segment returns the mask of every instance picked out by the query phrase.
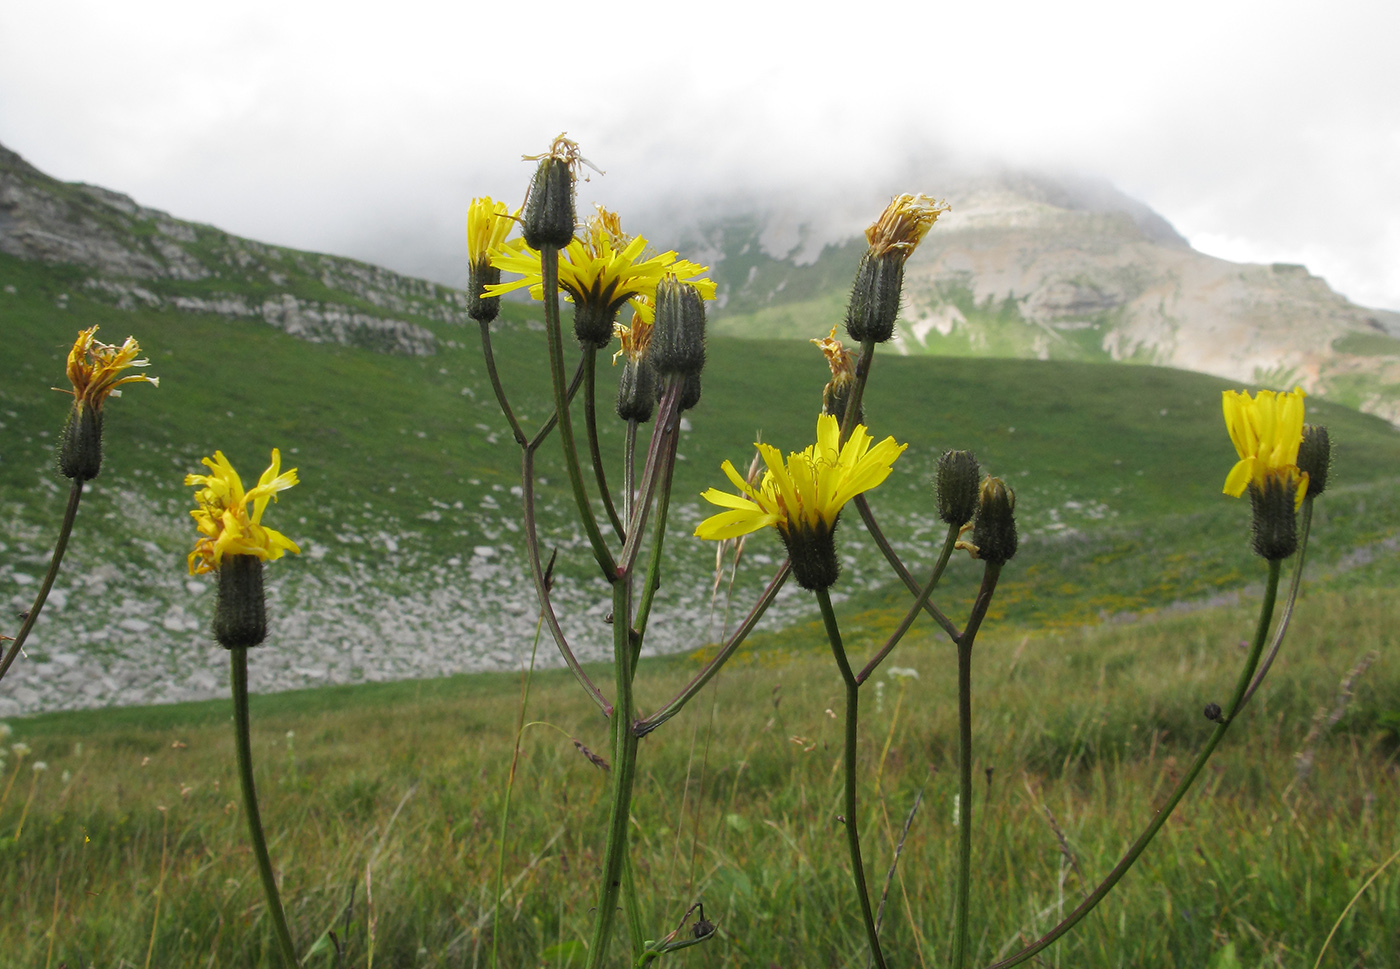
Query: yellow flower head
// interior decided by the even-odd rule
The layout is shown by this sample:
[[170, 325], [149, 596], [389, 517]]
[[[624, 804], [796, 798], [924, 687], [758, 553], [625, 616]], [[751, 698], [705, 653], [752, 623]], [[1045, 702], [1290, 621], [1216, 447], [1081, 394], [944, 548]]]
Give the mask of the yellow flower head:
[[107, 396], [119, 397], [122, 393], [116, 388], [125, 383], [147, 382], [157, 386], [160, 379], [141, 374], [120, 375], [122, 371], [131, 368], [143, 368], [149, 365], [149, 360], [137, 359], [141, 347], [130, 335], [119, 348], [95, 340], [97, 325], [80, 332], [67, 358], [67, 375], [73, 389], [61, 391], [73, 395], [78, 406], [86, 404], [96, 411], [100, 411]]
[[840, 425], [833, 415], [820, 415], [817, 424], [817, 442], [805, 450], [788, 454], [785, 464], [778, 449], [764, 443], [756, 444], [767, 469], [757, 489], [747, 484], [728, 460], [721, 467], [740, 493], [736, 495], [709, 489], [701, 496], [711, 503], [729, 509], [703, 521], [694, 532], [701, 539], [722, 540], [747, 534], [773, 524], [785, 537], [797, 533], [830, 534], [842, 509], [849, 500], [881, 484], [889, 475], [894, 461], [908, 445], [897, 444], [892, 436], [873, 446], [872, 439], [864, 425], [857, 425], [844, 445], [839, 443]]
[[[486, 265], [491, 252], [505, 247], [507, 238], [516, 221], [509, 213], [506, 203], [493, 201], [490, 197], [474, 198], [469, 206], [467, 222], [468, 255], [472, 266]], [[522, 243], [516, 242], [513, 247], [517, 247]]]
[[280, 558], [286, 550], [299, 554], [298, 546], [281, 533], [261, 525], [261, 517], [268, 501], [275, 499], [277, 493], [298, 484], [296, 469], [280, 473], [280, 451], [272, 449], [270, 465], [260, 478], [257, 487], [245, 492], [239, 475], [221, 451], [201, 460], [211, 471], [209, 475], [188, 474], [184, 485], [200, 488], [195, 497], [198, 506], [191, 513], [202, 536], [188, 557], [190, 574], [205, 574], [217, 570], [226, 555], [251, 555], [265, 561]]
[[1304, 391], [1297, 387], [1293, 392], [1281, 393], [1265, 390], [1252, 397], [1246, 393], [1225, 390], [1222, 397], [1224, 416], [1231, 439], [1240, 458], [1228, 475], [1223, 490], [1225, 494], [1238, 498], [1252, 485], [1262, 487], [1270, 477], [1296, 486], [1295, 506], [1300, 505], [1307, 490], [1308, 475], [1297, 467], [1297, 457], [1303, 435]]
[[[712, 280], [692, 278], [707, 272], [709, 268], [678, 258], [673, 250], [646, 259], [647, 240], [640, 236], [633, 237], [622, 232], [617, 215], [599, 207], [597, 213], [587, 221], [582, 238], [576, 237], [562, 250], [559, 265], [559, 285], [575, 304], [603, 314], [615, 314], [627, 301], [643, 297], [654, 301], [656, 287], [665, 273], [671, 273], [697, 287], [705, 299], [714, 299], [716, 286]], [[485, 296], [499, 296], [528, 286], [533, 299], [544, 300], [541, 259], [538, 250], [523, 246], [517, 253], [499, 248], [492, 253], [492, 265], [504, 271], [518, 274], [523, 278], [485, 288]]]
[[872, 255], [878, 257], [890, 252], [897, 252], [907, 258], [922, 241], [940, 215], [951, 210], [948, 203], [922, 194], [913, 195], [902, 194], [891, 201], [876, 221], [866, 229], [865, 233]]

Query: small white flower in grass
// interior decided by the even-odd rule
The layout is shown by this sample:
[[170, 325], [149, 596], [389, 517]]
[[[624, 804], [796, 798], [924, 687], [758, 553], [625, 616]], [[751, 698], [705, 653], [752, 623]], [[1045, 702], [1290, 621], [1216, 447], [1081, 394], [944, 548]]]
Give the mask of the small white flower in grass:
[[13, 734], [13, 730], [6, 722], [0, 722], [0, 743], [6, 740]]
[[32, 770], [37, 774], [45, 771], [49, 768], [45, 761], [36, 761], [32, 766]]
[[17, 757], [21, 758], [28, 755], [32, 750], [26, 743], [20, 742], [11, 745], [11, 752]]
[[888, 677], [896, 679], [919, 679], [920, 675], [918, 669], [910, 667], [889, 667], [886, 673]]

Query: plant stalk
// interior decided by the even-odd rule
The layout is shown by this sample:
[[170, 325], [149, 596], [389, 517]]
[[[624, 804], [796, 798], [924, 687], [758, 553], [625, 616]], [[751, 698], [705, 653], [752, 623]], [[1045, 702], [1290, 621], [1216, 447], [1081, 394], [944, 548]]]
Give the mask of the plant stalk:
[[299, 963], [286, 919], [265, 841], [253, 775], [248, 701], [247, 648], [229, 649], [231, 665], [231, 681], [235, 723], [235, 734], [239, 777], [252, 845], [269, 911], [284, 961], [288, 967], [296, 967]]
[[819, 604], [832, 650], [846, 687], [846, 699], [844, 729], [844, 822], [852, 865], [853, 878], [874, 963], [880, 969], [886, 969], [867, 889], [859, 841], [856, 792], [857, 764], [858, 700], [859, 685], [852, 671], [843, 646], [837, 621], [827, 589], [818, 589], [815, 594]]
[[83, 479], [74, 478], [64, 516], [49, 567], [35, 599], [16, 636], [0, 661], [0, 680], [2, 680], [17, 656], [36, 622], [55, 580], [74, 525], [83, 489]]

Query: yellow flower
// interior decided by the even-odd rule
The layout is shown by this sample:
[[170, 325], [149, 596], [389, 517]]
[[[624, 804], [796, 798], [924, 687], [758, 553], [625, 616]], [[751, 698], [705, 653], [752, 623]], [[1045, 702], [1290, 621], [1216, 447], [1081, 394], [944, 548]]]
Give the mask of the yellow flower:
[[[617, 215], [599, 207], [597, 214], [588, 220], [582, 238], [576, 237], [562, 250], [559, 265], [559, 286], [577, 306], [611, 317], [628, 301], [643, 297], [654, 300], [656, 286], [667, 272], [697, 287], [706, 300], [715, 297], [715, 283], [707, 279], [694, 279], [709, 269], [686, 260], [679, 260], [673, 250], [645, 259], [647, 240], [642, 236], [631, 237], [622, 232]], [[533, 299], [544, 300], [540, 252], [523, 245], [519, 251], [497, 248], [492, 254], [491, 264], [501, 270], [519, 274], [523, 278], [485, 288], [486, 297], [499, 296], [528, 286]]]
[[1224, 494], [1239, 497], [1252, 485], [1261, 488], [1271, 478], [1290, 484], [1296, 488], [1295, 506], [1300, 505], [1307, 489], [1308, 474], [1297, 467], [1297, 457], [1303, 434], [1305, 392], [1297, 387], [1292, 393], [1281, 393], [1265, 390], [1252, 397], [1246, 393], [1227, 391], [1222, 394], [1223, 410], [1227, 428], [1240, 459], [1230, 471], [1223, 489]]
[[630, 325], [619, 323], [613, 323], [613, 334], [618, 338], [620, 346], [613, 356], [614, 366], [620, 357], [625, 357], [628, 362], [637, 363], [643, 359], [650, 344], [652, 335], [652, 321], [654, 317], [654, 309], [645, 298], [640, 297], [633, 301], [633, 317]]
[[711, 503], [729, 509], [703, 521], [694, 533], [702, 539], [721, 540], [736, 537], [773, 524], [785, 537], [799, 533], [828, 534], [834, 529], [839, 513], [849, 500], [881, 484], [890, 474], [893, 462], [907, 448], [890, 437], [872, 447], [872, 439], [864, 425], [856, 425], [845, 445], [839, 445], [840, 425], [833, 415], [820, 415], [817, 424], [817, 443], [800, 452], [792, 452], [784, 463], [780, 452], [769, 444], [756, 444], [767, 469], [757, 489], [747, 484], [728, 460], [721, 467], [740, 493], [736, 495], [709, 489], [701, 496]]
[[295, 469], [280, 473], [280, 451], [272, 449], [270, 465], [260, 478], [257, 486], [245, 493], [240, 477], [221, 450], [201, 462], [212, 471], [209, 475], [188, 474], [184, 485], [200, 488], [195, 497], [198, 505], [191, 513], [202, 536], [188, 557], [190, 574], [205, 574], [217, 570], [226, 555], [250, 555], [265, 561], [280, 558], [285, 551], [300, 553], [298, 546], [281, 533], [261, 525], [261, 517], [269, 500], [275, 500], [276, 494], [299, 483]]
[[890, 252], [898, 252], [907, 258], [919, 244], [940, 216], [952, 209], [947, 203], [922, 194], [902, 194], [891, 201], [879, 217], [864, 231], [872, 254], [876, 258]]
[[145, 382], [158, 386], [159, 378], [138, 374], [120, 376], [121, 372], [130, 368], [143, 368], [149, 365], [149, 360], [137, 359], [141, 347], [130, 335], [119, 348], [95, 340], [97, 325], [80, 332], [67, 358], [67, 376], [74, 389], [61, 391], [73, 395], [78, 406], [87, 405], [99, 413], [107, 396], [119, 397], [121, 393], [117, 388], [124, 383]]
[[[506, 247], [506, 239], [515, 223], [508, 211], [507, 203], [494, 201], [489, 197], [474, 198], [469, 207], [467, 219], [467, 232], [469, 263], [474, 266], [486, 265], [491, 252]], [[512, 248], [516, 248], [523, 243], [517, 241]]]

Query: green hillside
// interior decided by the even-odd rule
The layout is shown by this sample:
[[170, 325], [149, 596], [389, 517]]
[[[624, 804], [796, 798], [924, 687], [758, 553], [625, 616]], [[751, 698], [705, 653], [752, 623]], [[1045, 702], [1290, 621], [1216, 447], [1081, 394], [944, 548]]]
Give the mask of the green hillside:
[[[69, 399], [48, 389], [63, 383], [63, 358], [78, 328], [99, 323], [106, 340], [137, 336], [162, 386], [136, 386], [108, 408], [106, 465], [85, 499], [70, 557], [28, 651], [0, 690], [0, 715], [56, 706], [196, 698], [220, 693], [222, 674], [207, 640], [208, 584], [184, 575], [184, 557], [193, 537], [183, 476], [215, 449], [223, 449], [248, 479], [262, 470], [273, 445], [304, 479], [268, 516], [305, 550], [270, 571], [276, 650], [267, 652], [261, 689], [434, 675], [516, 663], [533, 629], [534, 601], [518, 559], [517, 456], [483, 377], [475, 328], [427, 315], [404, 317], [434, 336], [431, 355], [386, 354], [361, 346], [305, 342], [261, 321], [163, 308], [119, 309], [84, 285], [85, 271], [0, 257], [0, 364], [7, 376], [0, 393], [0, 597], [23, 608], [44, 566], [66, 486], [52, 471], [52, 447]], [[1004, 578], [997, 618], [1018, 624], [1074, 624], [1232, 593], [1261, 574], [1246, 548], [1248, 508], [1218, 491], [1234, 457], [1219, 415], [1220, 379], [1169, 370], [1069, 362], [899, 357], [878, 357], [866, 407], [875, 432], [911, 444], [872, 504], [908, 560], [926, 564], [940, 535], [929, 482], [938, 454], [947, 447], [969, 448], [1017, 489], [1023, 550]], [[666, 650], [696, 649], [713, 638], [710, 595], [714, 548], [687, 536], [706, 511], [697, 494], [721, 480], [720, 461], [747, 462], [756, 435], [787, 449], [809, 444], [826, 368], [815, 347], [792, 341], [742, 341], [712, 338], [703, 401], [689, 416], [677, 474], [673, 564], [653, 645]], [[1319, 582], [1343, 586], [1393, 580], [1400, 519], [1400, 434], [1383, 421], [1312, 399], [1309, 417], [1333, 428], [1336, 487], [1319, 507], [1314, 557]], [[602, 656], [607, 638], [580, 533], [560, 515], [567, 495], [546, 484], [548, 541], [562, 548], [559, 593], [587, 656]], [[528, 419], [546, 414], [542, 335], [531, 306], [508, 304], [498, 341], [502, 365]], [[839, 534], [847, 568], [841, 589], [880, 626], [895, 595], [853, 516]], [[767, 534], [750, 542], [734, 598], [743, 604], [781, 557], [779, 542]], [[811, 616], [807, 598], [788, 594], [777, 605], [769, 628]], [[182, 283], [195, 298], [215, 299], [227, 281], [213, 277]], [[948, 595], [971, 597], [972, 568], [954, 567]], [[621, 454], [621, 427], [612, 422], [603, 430], [606, 453]], [[538, 474], [556, 487], [561, 471], [550, 454]], [[94, 657], [103, 676], [79, 676], [78, 658]], [[830, 328], [829, 316], [811, 325], [813, 336]]]

